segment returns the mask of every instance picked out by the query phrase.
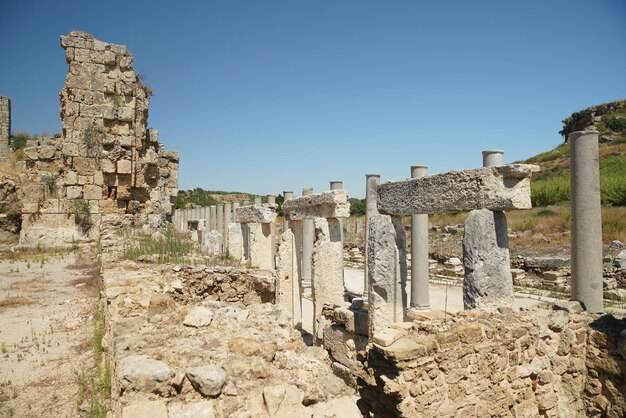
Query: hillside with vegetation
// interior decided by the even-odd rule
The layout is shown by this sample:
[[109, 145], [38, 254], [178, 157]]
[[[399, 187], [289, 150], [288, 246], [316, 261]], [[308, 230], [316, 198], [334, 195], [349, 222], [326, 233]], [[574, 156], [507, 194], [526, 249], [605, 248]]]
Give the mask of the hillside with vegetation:
[[542, 170], [534, 176], [532, 184], [532, 198], [533, 206], [545, 206], [569, 200], [570, 190], [570, 153], [567, 135], [573, 131], [588, 129], [596, 129], [600, 134], [599, 150], [602, 204], [606, 206], [626, 206], [626, 101], [622, 100], [592, 107], [575, 113], [563, 121], [563, 128], [560, 132], [565, 137], [565, 142], [551, 150], [537, 155], [524, 161], [526, 163], [538, 164]]

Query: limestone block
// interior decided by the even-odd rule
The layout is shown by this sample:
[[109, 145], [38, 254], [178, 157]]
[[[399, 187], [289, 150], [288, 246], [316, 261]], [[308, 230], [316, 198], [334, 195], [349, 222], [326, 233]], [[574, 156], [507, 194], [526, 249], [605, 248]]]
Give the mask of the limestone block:
[[189, 380], [195, 390], [204, 396], [209, 397], [216, 397], [220, 395], [224, 386], [226, 383], [227, 377], [224, 371], [220, 367], [211, 365], [200, 366], [189, 368], [186, 372], [186, 376]]
[[510, 266], [506, 215], [502, 212], [483, 209], [471, 211], [465, 223], [465, 233], [463, 239], [463, 262], [465, 270], [465, 276], [463, 286], [464, 309], [476, 309], [496, 311], [499, 306], [511, 306], [513, 302], [513, 284]]
[[348, 199], [347, 190], [339, 189], [286, 200], [281, 207], [287, 220], [297, 220], [312, 219], [316, 217], [325, 218], [338, 218], [349, 217], [350, 206]]
[[101, 169], [103, 173], [114, 173], [116, 172], [116, 168], [115, 163], [108, 159], [104, 158], [102, 159], [101, 160]]
[[206, 233], [203, 238], [203, 245], [209, 255], [221, 255], [222, 251], [222, 234], [215, 230], [213, 230]]
[[102, 187], [93, 185], [94, 184], [90, 184], [86, 185], [83, 191], [83, 197], [87, 200], [98, 200], [102, 199]]
[[375, 333], [385, 330], [391, 323], [404, 321], [404, 315], [407, 304], [406, 283], [407, 275], [406, 252], [406, 236], [400, 218], [374, 214], [368, 221], [368, 243], [367, 252], [368, 274], [369, 330], [370, 339]]
[[38, 152], [36, 147], [25, 147], [24, 149], [23, 147], [24, 156], [28, 159], [33, 160], [37, 160], [39, 157]]
[[[289, 229], [281, 235], [279, 243], [277, 262], [277, 274], [278, 278], [276, 282], [276, 295], [275, 299], [277, 304], [285, 307], [293, 319], [293, 325], [297, 325], [297, 320], [299, 320], [294, 313], [299, 310], [299, 306], [300, 302], [299, 297], [295, 297], [294, 287], [299, 290], [299, 283], [297, 275], [297, 268], [295, 264], [295, 248], [294, 233]], [[298, 306], [296, 310], [296, 303]]]
[[122, 174], [130, 174], [132, 169], [132, 165], [130, 160], [119, 160], [117, 163], [117, 173]]
[[[168, 406], [169, 418], [215, 418], [214, 407], [212, 401], [208, 401], [185, 402], [186, 403], [178, 402], [171, 402]], [[152, 415], [147, 415], [151, 418], [157, 418]]]
[[82, 197], [83, 189], [81, 186], [68, 186], [66, 189], [66, 198], [69, 199], [77, 199]]
[[249, 259], [252, 266], [261, 269], [273, 270], [274, 264], [272, 246], [272, 237], [271, 224], [267, 223], [248, 223], [248, 243]]
[[96, 158], [80, 157], [74, 157], [73, 160], [73, 168], [79, 173], [85, 174], [94, 171], [98, 169], [98, 161]]
[[150, 400], [141, 399], [132, 401], [129, 405], [123, 407], [122, 412], [122, 418], [150, 417], [151, 418], [168, 418], [168, 411], [165, 402], [161, 400]]
[[52, 146], [41, 146], [39, 150], [39, 158], [42, 159], [50, 159], [54, 158], [56, 149], [56, 147]]
[[275, 221], [277, 215], [275, 211], [271, 208], [267, 206], [255, 205], [250, 205], [248, 206], [242, 206], [237, 208], [235, 212], [235, 221], [241, 223], [270, 223]]
[[381, 213], [392, 215], [403, 215], [467, 211], [478, 209], [487, 209], [500, 211], [508, 209], [531, 209], [530, 190], [530, 178], [533, 172], [540, 170], [537, 165], [515, 164], [467, 170], [454, 171], [418, 178], [382, 183], [378, 188], [378, 208]]
[[243, 259], [243, 235], [242, 231], [241, 224], [237, 223], [228, 223], [228, 232], [229, 236], [228, 243], [228, 254], [234, 259], [241, 262]]
[[169, 383], [173, 375], [172, 371], [166, 363], [152, 358], [146, 355], [130, 355], [119, 360], [119, 367], [118, 374], [122, 391], [138, 391], [148, 393], [156, 393], [165, 394], [169, 393], [170, 386]]
[[367, 338], [363, 336], [356, 336], [347, 331], [343, 326], [337, 324], [333, 324], [326, 327], [323, 332], [323, 345], [325, 349], [329, 351], [334, 360], [347, 367], [353, 372], [357, 371], [359, 367], [356, 357], [356, 351], [365, 350], [367, 345]]
[[66, 175], [65, 182], [68, 185], [74, 185], [78, 183], [78, 176], [76, 172], [74, 171], [68, 171]]
[[147, 141], [152, 142], [158, 142], [158, 130], [153, 128], [148, 128], [146, 131], [146, 137]]
[[343, 267], [343, 249], [341, 235], [341, 226], [339, 220], [335, 218], [328, 219], [322, 218], [314, 218], [314, 226], [315, 236], [311, 269], [314, 316], [314, 335], [321, 339], [326, 320], [322, 313], [325, 304], [340, 306], [344, 300]]

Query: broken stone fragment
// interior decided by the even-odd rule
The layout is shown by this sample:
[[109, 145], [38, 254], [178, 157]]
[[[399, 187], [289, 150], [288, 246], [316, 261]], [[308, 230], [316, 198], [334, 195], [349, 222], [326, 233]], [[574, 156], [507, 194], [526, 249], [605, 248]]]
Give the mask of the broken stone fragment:
[[118, 376], [119, 376], [121, 393], [128, 391], [134, 391], [167, 395], [170, 390], [170, 383], [173, 373], [166, 363], [154, 359], [146, 355], [131, 355], [120, 360]]
[[186, 316], [183, 322], [184, 325], [197, 328], [209, 326], [211, 322], [213, 317], [213, 312], [209, 308], [203, 307], [193, 307]]
[[287, 220], [301, 220], [318, 218], [344, 218], [350, 216], [350, 204], [348, 201], [348, 195], [346, 190], [338, 189], [317, 194], [313, 194], [287, 200], [283, 203], [282, 208], [284, 215]]
[[202, 395], [208, 397], [216, 397], [220, 395], [223, 388], [226, 383], [227, 378], [225, 373], [220, 367], [210, 365], [212, 366], [202, 366], [190, 368], [186, 372], [186, 376], [196, 391]]

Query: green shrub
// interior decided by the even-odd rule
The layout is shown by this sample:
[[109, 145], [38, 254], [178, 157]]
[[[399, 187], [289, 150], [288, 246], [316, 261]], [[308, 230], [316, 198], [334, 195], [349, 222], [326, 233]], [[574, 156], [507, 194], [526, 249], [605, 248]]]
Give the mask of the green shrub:
[[537, 212], [537, 216], [543, 217], [556, 216], [557, 214], [557, 212], [553, 210], [549, 209], [543, 209]]
[[47, 174], [43, 174], [40, 178], [41, 183], [45, 186], [47, 191], [52, 194], [56, 191], [57, 183], [57, 176], [51, 173], [45, 173]]
[[74, 205], [75, 223], [79, 226], [81, 230], [84, 234], [88, 234], [92, 227], [93, 226], [90, 215], [90, 211], [88, 202], [81, 198], [74, 200]]
[[626, 118], [618, 118], [614, 117], [605, 121], [605, 126], [615, 132], [621, 132], [626, 131]]
[[600, 170], [601, 180], [601, 187], [602, 203], [605, 205], [622, 206], [626, 206], [626, 156], [609, 156], [603, 163]]
[[11, 136], [11, 143], [13, 151], [16, 151], [23, 148], [27, 146], [27, 141], [31, 139], [30, 135], [28, 133], [24, 132], [18, 132]]
[[570, 195], [570, 189], [569, 184], [570, 178], [569, 173], [562, 173], [560, 176], [549, 179], [531, 182], [531, 200], [533, 206], [545, 206], [568, 200]]
[[365, 200], [366, 199], [361, 199], [351, 198], [349, 199], [350, 207], [350, 215], [353, 216], [365, 216], [366, 209]]

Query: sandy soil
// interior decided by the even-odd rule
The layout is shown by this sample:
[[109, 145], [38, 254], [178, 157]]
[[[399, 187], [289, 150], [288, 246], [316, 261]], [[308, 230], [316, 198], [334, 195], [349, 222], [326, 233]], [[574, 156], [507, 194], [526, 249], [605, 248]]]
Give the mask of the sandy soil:
[[92, 317], [97, 299], [97, 268], [91, 259], [74, 254], [51, 256], [37, 254], [18, 260], [0, 260], [0, 417], [39, 417], [50, 416], [67, 417], [86, 416], [85, 406], [78, 407], [79, 376], [93, 373], [93, 330]]

